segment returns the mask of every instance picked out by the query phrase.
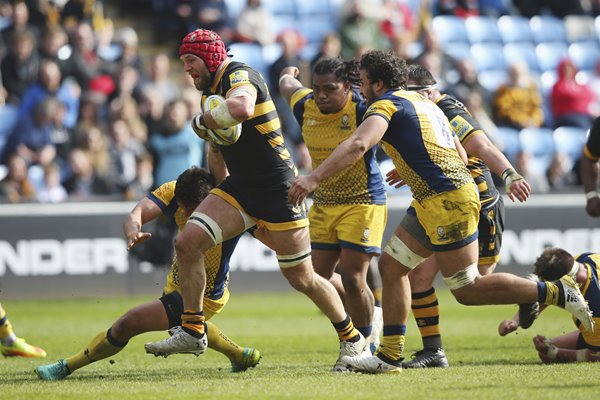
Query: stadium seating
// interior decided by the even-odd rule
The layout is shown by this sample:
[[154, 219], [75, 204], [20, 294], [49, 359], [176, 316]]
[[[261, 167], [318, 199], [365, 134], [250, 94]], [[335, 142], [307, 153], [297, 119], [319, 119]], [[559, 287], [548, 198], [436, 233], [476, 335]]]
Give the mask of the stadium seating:
[[504, 15], [499, 18], [497, 22], [499, 32], [503, 42], [505, 43], [526, 42], [533, 42], [533, 37], [529, 23], [529, 19], [525, 17], [521, 16]]
[[489, 70], [505, 70], [507, 67], [503, 51], [503, 47], [501, 44], [483, 43], [471, 45], [471, 57], [477, 69], [478, 73]]
[[449, 43], [459, 42], [462, 43], [469, 42], [467, 31], [463, 19], [455, 16], [447, 16], [437, 16], [432, 19], [432, 29], [444, 47], [447, 48]]
[[495, 18], [486, 16], [474, 16], [466, 19], [465, 26], [470, 43], [501, 43], [502, 41], [498, 26]]
[[321, 43], [323, 36], [329, 33], [337, 31], [337, 27], [334, 21], [333, 21], [328, 17], [313, 17], [309, 18], [300, 19], [298, 25], [299, 30], [306, 38], [309, 43]]
[[593, 17], [582, 15], [569, 15], [564, 18], [564, 26], [567, 39], [570, 43], [582, 41], [596, 41], [598, 40], [595, 29]]
[[293, 15], [276, 15], [272, 20], [272, 24], [271, 28], [277, 35], [281, 32], [286, 29], [293, 29], [298, 30], [298, 22], [297, 18]]
[[558, 79], [558, 75], [556, 71], [552, 70], [553, 71], [547, 71], [543, 72], [540, 76], [540, 91], [544, 97], [548, 96], [552, 88]]
[[520, 131], [519, 136], [522, 151], [531, 155], [532, 157], [529, 164], [529, 168], [534, 172], [538, 174], [545, 174], [552, 162], [555, 154], [555, 145], [553, 131], [547, 128], [525, 128]]
[[493, 137], [499, 141], [498, 145], [501, 149], [503, 153], [509, 160], [513, 164], [515, 164], [517, 160], [517, 157], [521, 150], [521, 146], [519, 138], [519, 131], [515, 129], [507, 127], [498, 127], [497, 134]]
[[329, 16], [333, 15], [332, 10], [330, 6], [329, 1], [323, 0], [296, 0], [296, 9], [298, 14], [301, 18], [306, 16], [307, 17], [315, 15], [325, 16]]
[[242, 11], [246, 6], [247, 4], [247, 0], [226, 0], [227, 7], [229, 15], [233, 20], [237, 20], [237, 19]]
[[581, 156], [587, 138], [588, 130], [576, 127], [559, 127], [554, 130], [553, 137], [557, 153], [566, 154], [573, 165]]
[[535, 52], [539, 67], [541, 72], [551, 71], [555, 71], [558, 65], [562, 59], [568, 56], [568, 48], [565, 42], [559, 42], [546, 42], [538, 44], [535, 49]]
[[566, 42], [567, 40], [564, 24], [562, 20], [557, 17], [547, 15], [538, 15], [530, 18], [530, 27], [532, 32], [533, 38], [536, 43], [549, 42]]
[[16, 125], [18, 121], [19, 113], [18, 107], [11, 105], [6, 104], [6, 105], [0, 107], [0, 157], [2, 157], [6, 143], [9, 137]]
[[592, 41], [582, 42], [584, 41], [572, 43], [568, 48], [568, 54], [569, 56], [575, 64], [578, 70], [594, 70], [598, 61], [600, 60], [600, 44], [596, 41]]
[[271, 11], [271, 13], [277, 16], [282, 15], [296, 15], [296, 1], [266, 0], [261, 0], [264, 6]]
[[445, 48], [445, 52], [449, 55], [458, 60], [469, 58], [469, 60], [471, 56], [470, 54], [471, 48], [470, 44], [466, 42], [464, 43], [456, 42]]
[[507, 71], [503, 69], [494, 69], [490, 70], [485, 70], [479, 73], [478, 74], [478, 80], [481, 85], [487, 90], [491, 93], [493, 93], [497, 90], [499, 86], [505, 83], [509, 80], [509, 75]]
[[230, 49], [229, 54], [233, 54], [233, 60], [245, 63], [251, 66], [265, 77], [268, 67], [263, 57], [263, 49], [260, 45], [252, 43], [234, 43], [229, 46]]
[[504, 56], [507, 64], [509, 66], [519, 61], [525, 61], [529, 68], [530, 72], [534, 73], [539, 72], [539, 67], [537, 59], [535, 52], [535, 47], [532, 43], [522, 42], [512, 42], [506, 44], [503, 49]]

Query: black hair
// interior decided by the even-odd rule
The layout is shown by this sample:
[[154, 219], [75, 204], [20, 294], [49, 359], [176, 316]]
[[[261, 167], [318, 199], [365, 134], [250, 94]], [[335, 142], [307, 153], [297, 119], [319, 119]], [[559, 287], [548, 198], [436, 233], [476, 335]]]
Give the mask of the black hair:
[[534, 273], [536, 275], [543, 281], [554, 281], [559, 279], [569, 273], [574, 264], [575, 260], [573, 256], [565, 250], [558, 248], [546, 248], [537, 259], [534, 265], [535, 266]]
[[180, 174], [176, 181], [175, 192], [175, 197], [179, 205], [183, 207], [195, 207], [204, 200], [204, 199], [215, 185], [214, 177], [210, 173], [208, 170], [196, 166], [192, 166]]
[[416, 85], [420, 85], [427, 86], [434, 85], [437, 83], [435, 79], [429, 70], [422, 66], [418, 64], [410, 64], [407, 66], [408, 76], [408, 80], [414, 81]]
[[360, 69], [365, 71], [369, 80], [372, 82], [382, 81], [385, 87], [390, 89], [397, 88], [406, 89], [406, 85], [408, 77], [406, 62], [389, 51], [370, 50], [361, 56], [360, 63]]
[[323, 75], [333, 73], [339, 82], [349, 82], [352, 87], [360, 87], [361, 81], [360, 82], [359, 62], [356, 60], [345, 60], [340, 57], [325, 57], [319, 59], [313, 67], [313, 74]]

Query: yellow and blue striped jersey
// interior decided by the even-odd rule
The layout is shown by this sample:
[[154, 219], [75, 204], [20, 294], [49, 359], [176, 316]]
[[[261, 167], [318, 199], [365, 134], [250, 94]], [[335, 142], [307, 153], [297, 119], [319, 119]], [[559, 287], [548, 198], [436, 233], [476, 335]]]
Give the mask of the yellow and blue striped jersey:
[[474, 181], [455, 148], [452, 130], [444, 113], [432, 102], [415, 92], [394, 89], [387, 92], [370, 105], [365, 114], [365, 119], [372, 116], [383, 117], [389, 125], [382, 139], [382, 147], [392, 160], [399, 175], [410, 188], [414, 199], [420, 201], [444, 192], [454, 190]]
[[[600, 326], [600, 286], [599, 277], [600, 269], [600, 254], [590, 253], [584, 253], [576, 256], [576, 261], [585, 265], [588, 275], [587, 281], [580, 290], [588, 304], [593, 316], [596, 326]], [[575, 322], [579, 329], [588, 348], [596, 352], [600, 352], [600, 330], [597, 328], [593, 334], [586, 331], [577, 319]]]
[[[221, 243], [204, 253], [206, 274], [206, 284], [205, 297], [214, 300], [220, 299], [228, 285], [229, 279], [229, 262], [240, 236], [238, 236]], [[177, 224], [179, 231], [182, 230], [187, 220], [183, 209], [179, 207], [175, 198], [175, 191], [176, 181], [171, 181], [161, 185], [146, 197], [152, 201], [159, 207], [164, 214], [172, 216]], [[175, 290], [179, 291], [179, 283], [178, 264], [175, 259], [167, 278], [166, 293]]]
[[237, 184], [255, 189], [287, 189], [291, 180], [298, 174], [291, 156], [285, 145], [280, 121], [273, 102], [264, 79], [259, 73], [245, 64], [238, 62], [226, 61], [227, 65], [216, 76], [209, 92], [203, 92], [202, 103], [209, 95], [216, 94], [226, 97], [227, 93], [234, 88], [246, 85], [253, 86], [258, 93], [253, 116], [242, 123], [242, 131], [239, 140], [234, 144], [227, 146], [219, 146], [229, 171], [228, 180]]
[[[459, 139], [461, 143], [464, 143], [474, 135], [485, 134], [477, 121], [471, 115], [462, 103], [450, 95], [444, 94], [435, 102], [444, 113], [450, 122], [450, 126], [455, 134]], [[494, 203], [499, 198], [499, 193], [495, 186], [491, 172], [486, 164], [479, 158], [469, 155], [467, 168], [468, 168], [478, 188], [480, 200], [482, 207]]]
[[[349, 137], [356, 129], [366, 110], [366, 104], [357, 92], [353, 92], [344, 106], [340, 111], [334, 114], [325, 114], [321, 113], [315, 101], [312, 89], [303, 88], [296, 91], [292, 96], [290, 104], [295, 117], [302, 129], [302, 136], [311, 156], [313, 169], [317, 168], [334, 150], [341, 143]], [[386, 196], [382, 177], [376, 159], [376, 146], [366, 152], [362, 159], [350, 167], [322, 181], [314, 193], [314, 204], [319, 206], [369, 204], [386, 204]]]

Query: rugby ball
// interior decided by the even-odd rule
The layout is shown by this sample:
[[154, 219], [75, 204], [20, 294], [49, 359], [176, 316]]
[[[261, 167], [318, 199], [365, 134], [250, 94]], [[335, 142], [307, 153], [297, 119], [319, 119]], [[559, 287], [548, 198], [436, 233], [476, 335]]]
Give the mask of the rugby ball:
[[[234, 126], [220, 129], [207, 129], [207, 134], [210, 140], [219, 145], [228, 146], [236, 143], [240, 136], [242, 129], [242, 125], [241, 123]], [[202, 104], [203, 112], [206, 112], [216, 107], [225, 102], [225, 99], [219, 95], [209, 95]]]

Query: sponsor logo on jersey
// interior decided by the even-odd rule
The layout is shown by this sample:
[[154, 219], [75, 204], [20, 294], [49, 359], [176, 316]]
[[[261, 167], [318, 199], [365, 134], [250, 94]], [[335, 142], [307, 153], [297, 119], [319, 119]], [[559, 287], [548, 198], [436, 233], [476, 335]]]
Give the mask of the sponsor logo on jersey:
[[230, 85], [233, 86], [240, 84], [240, 83], [249, 82], [249, 78], [248, 71], [238, 70], [229, 75]]

